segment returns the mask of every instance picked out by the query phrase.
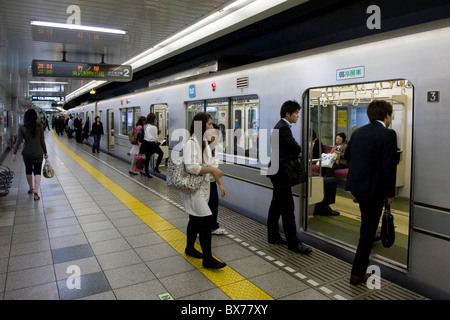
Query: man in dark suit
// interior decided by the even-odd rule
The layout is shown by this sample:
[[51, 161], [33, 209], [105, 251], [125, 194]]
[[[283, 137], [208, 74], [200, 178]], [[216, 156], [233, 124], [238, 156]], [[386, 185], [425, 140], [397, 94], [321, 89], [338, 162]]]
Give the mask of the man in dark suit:
[[81, 114], [78, 114], [77, 118], [75, 118], [74, 123], [74, 128], [76, 135], [76, 141], [78, 142], [82, 142], [82, 123]]
[[389, 102], [378, 100], [370, 103], [367, 109], [367, 114], [371, 123], [357, 129], [352, 135], [345, 154], [350, 163], [346, 189], [350, 191], [359, 203], [361, 214], [360, 238], [354, 260], [350, 279], [350, 283], [354, 285], [366, 282], [370, 274], [366, 274], [373, 243], [385, 201], [390, 204], [395, 196], [396, 168], [399, 160], [397, 150], [397, 144], [396, 131], [389, 129], [392, 119], [392, 106]]
[[[267, 223], [268, 231], [268, 242], [274, 244], [288, 244], [288, 249], [298, 253], [305, 254], [310, 253], [312, 250], [304, 245], [298, 240], [297, 235], [294, 211], [294, 204], [291, 187], [287, 182], [287, 171], [282, 162], [292, 156], [298, 156], [301, 152], [301, 146], [294, 140], [291, 130], [292, 124], [297, 122], [299, 117], [300, 105], [295, 101], [286, 101], [282, 106], [280, 112], [281, 120], [275, 125], [271, 140], [271, 146], [272, 150], [271, 157], [271, 163], [269, 167], [268, 173], [273, 185], [273, 196], [269, 210]], [[283, 240], [279, 232], [279, 227], [278, 222], [281, 215], [284, 232], [287, 240]], [[279, 139], [274, 139], [274, 133], [278, 133]]]

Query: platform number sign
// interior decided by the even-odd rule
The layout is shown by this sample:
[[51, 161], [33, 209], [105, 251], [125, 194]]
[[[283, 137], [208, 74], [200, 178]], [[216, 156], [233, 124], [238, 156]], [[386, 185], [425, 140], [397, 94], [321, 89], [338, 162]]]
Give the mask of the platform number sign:
[[439, 102], [439, 91], [428, 91], [427, 94], [427, 101], [430, 102]]

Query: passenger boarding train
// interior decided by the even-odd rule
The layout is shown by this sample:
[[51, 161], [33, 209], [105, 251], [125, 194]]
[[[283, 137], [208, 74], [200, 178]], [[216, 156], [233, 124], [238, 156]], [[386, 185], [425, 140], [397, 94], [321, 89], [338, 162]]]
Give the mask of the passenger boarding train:
[[304, 162], [308, 164], [308, 182], [293, 188], [296, 207], [298, 234], [301, 240], [351, 263], [359, 237], [360, 212], [350, 193], [344, 190], [348, 168], [334, 172], [338, 185], [336, 202], [330, 206], [341, 213], [337, 216], [314, 216], [314, 206], [323, 199], [323, 178], [319, 175], [321, 162], [313, 157], [311, 149], [313, 132], [322, 144], [322, 152], [326, 152], [335, 144], [336, 134], [344, 132], [349, 140], [352, 132], [357, 128], [368, 123], [366, 112], [367, 105], [374, 99], [383, 99], [392, 103], [394, 110], [391, 128], [397, 132], [400, 160], [397, 172], [397, 196], [392, 205], [396, 228], [396, 243], [388, 249], [375, 242], [372, 254], [372, 262], [381, 268], [381, 276], [432, 298], [450, 298], [450, 198], [448, 192], [450, 173], [448, 169], [450, 130], [450, 99], [448, 95], [450, 91], [450, 21], [439, 21], [419, 28], [414, 27], [301, 52], [218, 72], [212, 72], [179, 80], [174, 77], [150, 83], [148, 89], [77, 107], [68, 111], [72, 114], [82, 113], [82, 118], [100, 116], [107, 132], [100, 143], [102, 150], [130, 162], [128, 134], [132, 131], [139, 116], [154, 112], [157, 116], [157, 120], [165, 158], [180, 141], [179, 137], [172, 139], [171, 135], [178, 128], [187, 129], [193, 116], [198, 112], [205, 111], [211, 114], [214, 122], [225, 130], [221, 169], [225, 172], [224, 182], [227, 189], [227, 197], [220, 200], [221, 204], [265, 224], [272, 195], [272, 185], [265, 175], [267, 151], [251, 152], [264, 142], [270, 143], [270, 134], [263, 133], [273, 128], [280, 117], [279, 112], [283, 101], [294, 99], [302, 104], [301, 121], [292, 127], [294, 137], [302, 146]]

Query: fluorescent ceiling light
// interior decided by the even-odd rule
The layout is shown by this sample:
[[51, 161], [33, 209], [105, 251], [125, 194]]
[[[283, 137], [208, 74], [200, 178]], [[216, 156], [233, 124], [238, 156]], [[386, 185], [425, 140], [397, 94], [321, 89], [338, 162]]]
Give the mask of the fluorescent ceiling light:
[[49, 92], [59, 92], [63, 93], [64, 92], [56, 89], [46, 88], [42, 88], [40, 89], [32, 89], [28, 91], [31, 92], [40, 92], [44, 93]]
[[69, 82], [65, 82], [49, 81], [29, 81], [29, 83], [34, 84], [62, 84], [67, 85], [68, 83]]
[[55, 23], [51, 22], [39, 21], [30, 21], [30, 25], [42, 26], [56, 28], [60, 28], [74, 30], [79, 30], [88, 31], [99, 32], [117, 34], [121, 34], [123, 35], [127, 33], [127, 31], [117, 29], [103, 28], [99, 27], [85, 26], [73, 24]]

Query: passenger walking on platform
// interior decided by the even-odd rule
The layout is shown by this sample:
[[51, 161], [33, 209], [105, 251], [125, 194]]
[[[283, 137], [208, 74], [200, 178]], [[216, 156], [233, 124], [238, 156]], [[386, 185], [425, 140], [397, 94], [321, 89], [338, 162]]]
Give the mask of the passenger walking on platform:
[[81, 114], [78, 114], [74, 121], [74, 127], [76, 139], [77, 142], [82, 142], [82, 123]]
[[[207, 112], [202, 112], [195, 115], [190, 126], [190, 132], [191, 136], [185, 145], [183, 151], [183, 158], [186, 171], [192, 174], [199, 175], [204, 175], [204, 181], [199, 189], [194, 193], [182, 192], [182, 197], [185, 210], [189, 215], [189, 221], [187, 227], [187, 243], [185, 253], [190, 256], [197, 258], [203, 258], [203, 266], [207, 268], [219, 269], [225, 267], [226, 264], [217, 260], [212, 256], [211, 247], [211, 239], [212, 213], [208, 205], [208, 201], [210, 196], [210, 175], [220, 184], [222, 183], [221, 179], [223, 172], [219, 169], [213, 166], [212, 153], [210, 148], [204, 137], [206, 130], [213, 129], [211, 116]], [[194, 246], [197, 236], [198, 233], [203, 254], [196, 250]], [[194, 130], [196, 122], [201, 124], [201, 133]]]
[[[146, 159], [145, 160], [145, 172], [147, 178], [152, 178], [149, 173], [149, 166], [150, 160], [153, 154], [157, 152], [158, 156], [154, 170], [154, 171], [159, 173], [159, 166], [162, 160], [163, 156], [163, 152], [159, 146], [157, 139], [158, 135], [158, 129], [156, 125], [155, 126], [156, 114], [154, 113], [149, 113], [147, 117], [146, 122], [144, 127], [145, 135], [144, 134], [143, 148], [145, 155]], [[142, 153], [142, 149], [140, 152]]]
[[[274, 132], [278, 131], [279, 137], [279, 141], [271, 140], [272, 148], [271, 161], [271, 165], [278, 163], [278, 171], [273, 174], [269, 175], [273, 185], [273, 197], [269, 208], [267, 224], [268, 230], [268, 242], [272, 244], [287, 244], [289, 250], [302, 254], [310, 253], [312, 250], [304, 245], [297, 237], [294, 209], [294, 203], [291, 186], [287, 182], [287, 173], [286, 168], [283, 164], [284, 160], [292, 156], [298, 156], [301, 152], [301, 146], [295, 141], [291, 130], [292, 124], [297, 122], [299, 117], [300, 105], [295, 101], [285, 101], [281, 107], [280, 114], [281, 118], [274, 128]], [[279, 219], [281, 215], [284, 231], [287, 241], [283, 240], [279, 232]], [[278, 159], [272, 158], [278, 154]], [[278, 148], [278, 152], [274, 152], [275, 148]]]
[[[218, 190], [218, 185], [214, 178], [210, 176], [210, 197], [208, 203], [208, 205], [212, 212], [213, 217], [212, 226], [212, 234], [217, 235], [221, 235], [225, 233], [225, 230], [219, 226], [219, 224], [217, 220], [218, 216], [219, 199]], [[206, 130], [207, 140], [210, 144], [212, 155], [212, 162], [211, 166], [218, 168], [219, 166], [219, 159], [217, 153], [223, 151], [223, 147], [222, 142], [223, 140], [221, 131], [219, 126], [213, 123], [214, 130]], [[219, 186], [221, 192], [221, 196], [224, 197], [226, 196], [226, 191], [222, 182]], [[211, 131], [210, 135], [208, 133]]]
[[[16, 154], [23, 139], [25, 141], [22, 150], [22, 154], [26, 171], [26, 176], [29, 187], [28, 194], [34, 194], [34, 200], [39, 200], [40, 198], [38, 192], [40, 186], [41, 176], [41, 172], [43, 157], [48, 158], [44, 134], [44, 130], [42, 126], [38, 121], [38, 117], [36, 111], [33, 109], [29, 109], [25, 112], [24, 119], [24, 124], [19, 127], [17, 138], [13, 151], [12, 160], [16, 162], [17, 158]], [[34, 188], [33, 185], [33, 173], [34, 175]]]
[[[141, 143], [138, 138], [137, 140], [137, 144], [132, 146], [132, 147], [129, 152], [132, 157], [131, 166], [129, 172], [130, 174], [137, 175], [136, 171], [135, 173], [136, 158], [139, 154]], [[144, 124], [146, 117], [142, 116], [140, 116], [136, 124], [135, 133], [136, 138], [138, 136], [137, 135], [140, 130]]]
[[381, 100], [375, 100], [368, 105], [367, 112], [370, 123], [354, 131], [348, 144], [345, 155], [350, 164], [346, 188], [350, 191], [359, 203], [361, 214], [360, 238], [354, 260], [350, 278], [350, 283], [354, 285], [365, 283], [371, 274], [366, 272], [369, 263], [369, 259], [385, 200], [390, 204], [395, 196], [396, 170], [399, 159], [397, 152], [397, 144], [396, 131], [387, 128], [391, 125], [393, 108], [389, 102]]
[[69, 139], [71, 139], [74, 131], [74, 124], [73, 117], [74, 116], [70, 115], [67, 123], [67, 134]]
[[96, 150], [98, 154], [99, 152], [100, 154], [100, 144], [101, 136], [104, 135], [103, 125], [99, 116], [95, 116], [95, 121], [92, 125], [91, 134], [93, 136], [94, 140], [92, 147], [92, 153], [95, 153]]
[[89, 139], [90, 125], [90, 120], [88, 116], [83, 127], [82, 132], [82, 136], [81, 141], [82, 143], [85, 139], [87, 143]]

